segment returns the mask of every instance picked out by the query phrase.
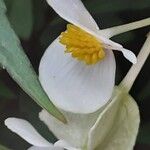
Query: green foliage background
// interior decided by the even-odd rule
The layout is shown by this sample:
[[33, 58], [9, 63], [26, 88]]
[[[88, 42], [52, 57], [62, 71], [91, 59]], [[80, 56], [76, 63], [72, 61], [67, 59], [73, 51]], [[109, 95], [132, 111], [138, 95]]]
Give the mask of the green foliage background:
[[[48, 46], [61, 32], [65, 30], [67, 22], [60, 18], [47, 4], [45, 0], [5, 0], [7, 8], [7, 15], [12, 26], [16, 33], [19, 37], [22, 45], [32, 64], [37, 72], [38, 74], [38, 67], [41, 57], [45, 50]], [[38, 112], [42, 109], [34, 102], [29, 98], [11, 78], [5, 70], [0, 69], [0, 143], [12, 149], [17, 150], [23, 150], [30, 146], [22, 139], [11, 132], [5, 127], [3, 122], [6, 118], [11, 116], [15, 117], [24, 118], [31, 122], [42, 135], [52, 142], [56, 140], [54, 136], [50, 133], [43, 123], [39, 121], [38, 116]], [[101, 29], [130, 22], [150, 17], [150, 0], [83, 0], [84, 3], [97, 22]], [[138, 103], [141, 115], [141, 123], [139, 133], [135, 150], [149, 150], [150, 148], [150, 80], [149, 75], [150, 77], [150, 59], [148, 59], [136, 81], [131, 91], [131, 94], [135, 99]], [[150, 27], [146, 27], [131, 32], [122, 34], [113, 38], [113, 40], [122, 44], [127, 48], [133, 50], [136, 55], [139, 51], [146, 38], [146, 34], [150, 31]], [[116, 59], [117, 63], [117, 71], [116, 84], [118, 84], [125, 75], [130, 67], [130, 63], [124, 59], [120, 53], [115, 52]], [[69, 8], [71, 12], [71, 8]], [[2, 149], [0, 146], [0, 150]]]

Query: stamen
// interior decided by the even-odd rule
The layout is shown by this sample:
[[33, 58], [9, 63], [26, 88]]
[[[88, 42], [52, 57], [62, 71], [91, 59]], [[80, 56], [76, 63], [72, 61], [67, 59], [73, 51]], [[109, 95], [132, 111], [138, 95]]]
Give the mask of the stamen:
[[104, 47], [102, 43], [103, 42], [98, 41], [94, 36], [90, 34], [76, 26], [69, 24], [67, 25], [67, 29], [66, 31], [61, 33], [60, 39], [60, 43], [66, 46], [66, 53], [71, 53], [72, 57], [77, 59], [80, 61], [84, 61], [87, 65], [95, 64], [99, 61], [103, 59], [105, 56]]

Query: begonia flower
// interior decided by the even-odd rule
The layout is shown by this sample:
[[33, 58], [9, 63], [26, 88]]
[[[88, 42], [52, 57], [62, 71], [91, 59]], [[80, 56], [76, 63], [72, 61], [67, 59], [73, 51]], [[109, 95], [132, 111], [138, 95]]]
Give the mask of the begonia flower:
[[101, 107], [105, 105], [109, 100], [112, 94], [114, 86], [116, 65], [114, 56], [112, 50], [116, 50], [122, 52], [125, 57], [126, 58], [133, 63], [136, 63], [136, 58], [134, 54], [130, 51], [126, 49], [121, 45], [117, 43], [112, 41], [107, 37], [101, 34], [100, 30], [98, 26], [92, 17], [84, 6], [80, 0], [47, 0], [48, 4], [64, 19], [70, 23], [67, 26], [67, 30], [60, 35], [47, 49], [41, 60], [39, 70], [39, 78], [42, 86], [49, 97], [54, 104], [60, 109], [76, 113], [89, 113], [97, 111]]

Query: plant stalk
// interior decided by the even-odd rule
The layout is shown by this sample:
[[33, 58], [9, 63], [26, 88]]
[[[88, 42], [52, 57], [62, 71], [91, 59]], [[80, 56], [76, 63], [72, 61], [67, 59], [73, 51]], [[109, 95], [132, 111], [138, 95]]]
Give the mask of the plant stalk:
[[149, 18], [143, 19], [139, 21], [137, 21], [130, 23], [122, 25], [109, 28], [105, 29], [99, 31], [99, 33], [105, 36], [106, 37], [110, 38], [116, 35], [126, 32], [140, 28], [150, 25], [150, 16]]
[[120, 84], [120, 88], [121, 87], [125, 90], [127, 91], [125, 92], [129, 92], [133, 85], [136, 79], [144, 64], [150, 53], [150, 33], [149, 33], [145, 42], [139, 53], [137, 57], [137, 63], [133, 65], [132, 66], [125, 77]]

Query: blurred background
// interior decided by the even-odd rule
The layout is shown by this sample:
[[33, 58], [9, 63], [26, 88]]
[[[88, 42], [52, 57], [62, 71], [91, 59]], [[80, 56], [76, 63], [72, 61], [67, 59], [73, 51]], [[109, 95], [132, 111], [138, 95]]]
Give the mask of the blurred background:
[[[61, 32], [65, 30], [67, 22], [60, 18], [47, 4], [45, 0], [4, 0], [6, 4], [8, 10], [7, 15], [12, 26], [16, 33], [19, 37], [21, 41], [23, 47], [31, 62], [38, 75], [38, 68], [41, 57], [45, 50], [48, 46]], [[25, 94], [23, 90], [15, 83], [5, 70], [0, 69], [0, 144], [4, 145], [12, 149], [17, 150], [24, 150], [31, 145], [28, 144], [18, 136], [14, 134], [5, 127], [3, 121], [8, 117], [17, 117], [26, 119], [33, 124], [40, 133], [49, 140], [53, 142], [56, 140], [55, 138], [38, 118], [38, 113], [41, 109], [29, 96]], [[98, 24], [101, 29], [114, 26], [132, 22], [138, 20], [150, 17], [150, 0], [82, 0]], [[150, 59], [148, 59], [145, 64], [132, 89], [131, 94], [135, 99], [138, 104], [140, 111], [141, 118], [141, 122], [138, 137], [136, 143], [135, 150], [150, 150], [150, 67]], [[119, 35], [113, 38], [113, 40], [122, 44], [127, 48], [132, 50], [137, 55], [146, 38], [146, 34], [150, 31], [150, 27], [147, 27]], [[116, 59], [117, 63], [117, 68], [116, 85], [120, 82], [126, 74], [131, 65], [127, 60], [123, 58], [121, 53], [115, 52]], [[71, 8], [69, 8], [71, 12]]]

